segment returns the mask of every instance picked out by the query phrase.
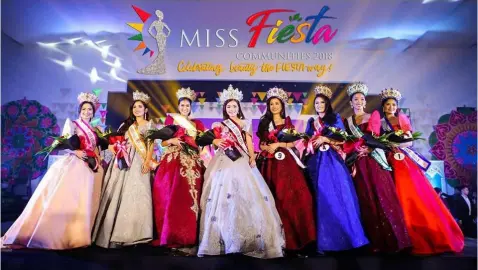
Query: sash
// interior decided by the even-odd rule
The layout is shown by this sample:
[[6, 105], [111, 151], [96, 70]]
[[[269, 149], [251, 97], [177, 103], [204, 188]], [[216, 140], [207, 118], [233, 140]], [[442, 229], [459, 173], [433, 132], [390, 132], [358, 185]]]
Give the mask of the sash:
[[[129, 127], [128, 132], [128, 136], [131, 141], [131, 142], [135, 149], [141, 156], [144, 160], [148, 159], [147, 158], [147, 149], [145, 144], [141, 137], [142, 137], [136, 124], [136, 122]], [[150, 123], [146, 124], [149, 125], [149, 124]]]
[[[370, 154], [372, 158], [376, 160], [383, 169], [387, 170], [392, 171], [392, 169], [389, 165], [387, 161], [385, 153], [382, 149], [376, 148], [370, 153]], [[360, 129], [355, 125], [353, 118], [353, 116], [351, 116], [347, 118], [348, 125], [350, 130], [355, 137], [360, 138], [364, 135]]]
[[[292, 156], [296, 162], [301, 168], [305, 169], [306, 167], [296, 155], [290, 148], [286, 148], [288, 151]], [[273, 120], [272, 120], [269, 125], [269, 132], [273, 131], [275, 129], [274, 127]]]
[[177, 124], [186, 129], [186, 131], [187, 135], [193, 138], [195, 138], [197, 134], [197, 130], [195, 124], [196, 123], [194, 123], [185, 117], [179, 114], [170, 114], [170, 115]]
[[318, 115], [315, 120], [313, 122], [315, 129], [320, 132], [323, 127], [321, 123], [320, 122], [320, 118]]
[[237, 126], [232, 120], [228, 119], [224, 121], [223, 120], [223, 124], [229, 128], [232, 132], [232, 133], [236, 140], [239, 144], [243, 151], [249, 156], [248, 150], [243, 138], [241, 132]]
[[97, 144], [96, 134], [90, 126], [90, 125], [85, 122], [81, 119], [73, 121], [73, 122], [82, 132], [85, 136], [87, 145], [86, 146], [88, 150], [94, 150]]
[[[399, 147], [400, 150], [418, 166], [424, 171], [427, 171], [431, 164], [432, 163], [419, 153], [409, 147]], [[388, 132], [394, 131], [393, 127], [389, 121], [386, 117], [385, 117], [381, 119], [381, 125], [384, 130]]]

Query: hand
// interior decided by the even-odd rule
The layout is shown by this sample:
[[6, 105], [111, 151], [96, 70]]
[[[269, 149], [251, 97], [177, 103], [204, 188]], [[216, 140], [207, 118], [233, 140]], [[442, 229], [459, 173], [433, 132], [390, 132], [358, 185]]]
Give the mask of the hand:
[[226, 143], [225, 140], [221, 139], [214, 139], [213, 142], [214, 145], [219, 148], [223, 149], [226, 147]]
[[80, 159], [85, 160], [87, 156], [85, 151], [81, 150], [75, 150], [74, 152], [76, 156]]
[[150, 161], [148, 160], [147, 160], [142, 164], [142, 168], [141, 172], [144, 174], [145, 174], [149, 173], [151, 169], [150, 165]]
[[118, 154], [117, 153], [114, 148], [114, 145], [109, 145], [108, 147], [108, 151], [109, 149], [113, 154], [114, 155]]
[[181, 150], [182, 148], [182, 143], [183, 143], [180, 139], [176, 138], [171, 138], [173, 139], [170, 139], [166, 142], [168, 142], [168, 145], [173, 145], [178, 146]]
[[270, 154], [274, 154], [277, 149], [278, 148], [279, 148], [280, 143], [273, 143], [268, 146], [268, 150], [267, 150]]
[[312, 143], [314, 148], [318, 148], [320, 145], [324, 143], [326, 138], [322, 136], [319, 136], [319, 137], [313, 140]]
[[363, 146], [359, 148], [358, 151], [358, 156], [360, 157], [368, 155], [371, 151], [371, 149], [370, 148], [366, 146]]
[[252, 168], [256, 167], [256, 162], [254, 157], [250, 157], [249, 160], [250, 167]]

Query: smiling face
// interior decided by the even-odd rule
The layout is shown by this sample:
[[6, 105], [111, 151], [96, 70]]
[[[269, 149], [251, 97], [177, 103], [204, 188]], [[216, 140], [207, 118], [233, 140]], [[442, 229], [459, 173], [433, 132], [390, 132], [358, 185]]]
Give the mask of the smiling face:
[[185, 116], [189, 116], [191, 111], [191, 104], [189, 100], [187, 99], [182, 99], [179, 103], [178, 108], [181, 115]]
[[315, 100], [314, 106], [317, 113], [325, 113], [327, 104], [324, 98], [320, 96], [318, 96]]
[[397, 104], [395, 100], [393, 99], [387, 99], [383, 105], [383, 110], [385, 114], [395, 114], [397, 110]]
[[85, 121], [89, 122], [93, 116], [94, 114], [94, 109], [92, 105], [90, 103], [86, 102], [82, 104], [80, 111], [80, 118]]
[[133, 115], [136, 117], [144, 117], [145, 113], [147, 112], [147, 108], [145, 108], [144, 104], [140, 101], [136, 101], [133, 105], [132, 112], [133, 110]]
[[282, 104], [280, 100], [277, 98], [271, 98], [269, 105], [269, 108], [271, 112], [273, 115], [280, 114], [283, 108], [282, 109]]
[[355, 94], [354, 94], [350, 102], [354, 110], [359, 111], [363, 110], [366, 104], [366, 102], [365, 95], [364, 95], [361, 93], [357, 93]]
[[239, 106], [237, 102], [238, 101], [232, 100], [228, 102], [226, 106], [226, 112], [228, 116], [232, 118], [233, 117], [237, 117], [239, 112]]

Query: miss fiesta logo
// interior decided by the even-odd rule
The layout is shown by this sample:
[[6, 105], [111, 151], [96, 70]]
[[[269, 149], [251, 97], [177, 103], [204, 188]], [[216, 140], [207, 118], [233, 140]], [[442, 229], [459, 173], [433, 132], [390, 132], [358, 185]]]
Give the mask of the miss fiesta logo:
[[[301, 14], [291, 9], [272, 9], [260, 11], [249, 16], [246, 20], [247, 25], [252, 26], [249, 30], [252, 35], [248, 43], [249, 48], [255, 47], [263, 30], [270, 29], [265, 42], [266, 44], [281, 43], [289, 42], [295, 44], [304, 42], [316, 45], [323, 41], [323, 43], [327, 43], [333, 40], [339, 29], [334, 30], [330, 24], [325, 24], [319, 27], [319, 23], [323, 20], [337, 19], [338, 18], [324, 15], [331, 9], [327, 6], [323, 6], [319, 12], [315, 15], [308, 15], [304, 20]], [[157, 48], [156, 52], [145, 44], [143, 37], [143, 32], [144, 24], [151, 16], [151, 14], [133, 5], [133, 8], [143, 23], [126, 23], [139, 33], [127, 39], [140, 42], [134, 50], [135, 51], [143, 50], [142, 56], [149, 55], [150, 58], [155, 55], [153, 62], [144, 68], [136, 71], [141, 74], [162, 74], [166, 73], [166, 67], [164, 61], [166, 46], [166, 40], [171, 35], [171, 30], [163, 20], [164, 16], [163, 12], [159, 10], [154, 11], [157, 19], [150, 24], [147, 31], [156, 41]], [[238, 47], [239, 41], [235, 34], [238, 32], [238, 29], [231, 29], [217, 28], [214, 35], [210, 35], [210, 28], [203, 31], [197, 28], [192, 37], [182, 28], [181, 35], [180, 47], [214, 47], [218, 48], [225, 47]], [[280, 19], [276, 19], [274, 24], [268, 23], [273, 15], [288, 15], [284, 20]], [[283, 25], [288, 18], [288, 23], [285, 27]], [[212, 44], [215, 40], [217, 44]], [[223, 33], [227, 33], [226, 37]], [[200, 38], [206, 36], [206, 38]]]

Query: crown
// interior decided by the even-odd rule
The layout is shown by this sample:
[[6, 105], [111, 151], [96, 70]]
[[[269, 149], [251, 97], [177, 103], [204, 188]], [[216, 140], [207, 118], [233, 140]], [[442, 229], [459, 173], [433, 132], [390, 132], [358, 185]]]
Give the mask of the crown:
[[237, 88], [232, 88], [234, 87], [230, 84], [228, 88], [229, 89], [223, 89], [223, 91], [220, 97], [220, 100], [221, 104], [224, 104], [227, 100], [232, 99], [239, 101], [239, 102], [242, 101], [243, 97], [242, 91], [241, 91]]
[[134, 92], [133, 93], [133, 100], [135, 101], [139, 100], [147, 104], [148, 102], [149, 104], [150, 98], [147, 94], [146, 94], [137, 90]]
[[367, 96], [368, 92], [368, 88], [364, 83], [360, 82], [356, 83], [355, 83], [348, 87], [347, 92], [347, 93], [349, 97], [355, 94], [356, 93], [361, 93], [365, 96]]
[[89, 102], [94, 104], [95, 105], [99, 103], [99, 98], [95, 95], [92, 93], [87, 93], [83, 92], [79, 94], [77, 99], [78, 99], [79, 104], [83, 103], [84, 102]]
[[328, 87], [324, 85], [317, 85], [314, 90], [317, 95], [320, 94], [325, 96], [329, 99], [331, 99], [332, 95], [332, 90]]
[[380, 95], [382, 100], [385, 100], [389, 98], [392, 98], [398, 101], [402, 98], [401, 93], [396, 89], [391, 88], [389, 89], [385, 89], [381, 91]]
[[287, 94], [282, 88], [278, 88], [275, 86], [274, 88], [270, 88], [268, 92], [267, 93], [267, 100], [273, 97], [279, 98], [281, 100], [285, 103], [287, 103], [288, 99], [288, 95]]
[[176, 95], [178, 99], [185, 98], [187, 98], [193, 101], [196, 99], [196, 94], [194, 90], [190, 89], [190, 87], [186, 88], [182, 88], [177, 91]]

